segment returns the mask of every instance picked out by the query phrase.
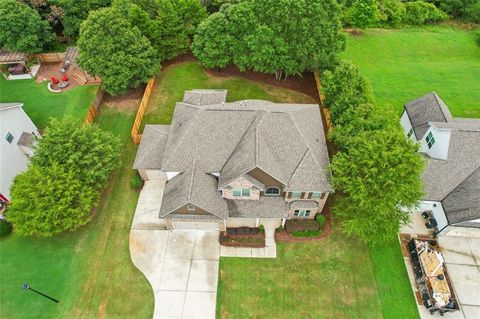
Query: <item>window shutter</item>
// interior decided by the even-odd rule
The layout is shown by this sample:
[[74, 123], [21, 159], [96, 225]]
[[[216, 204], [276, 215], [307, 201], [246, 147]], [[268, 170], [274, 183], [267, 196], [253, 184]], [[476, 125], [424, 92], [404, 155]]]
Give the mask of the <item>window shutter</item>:
[[301, 192], [300, 199], [304, 199], [305, 195], [305, 192]]
[[309, 192], [308, 195], [308, 199], [311, 199], [312, 197], [312, 192]]
[[287, 199], [290, 199], [291, 197], [291, 192], [287, 192]]

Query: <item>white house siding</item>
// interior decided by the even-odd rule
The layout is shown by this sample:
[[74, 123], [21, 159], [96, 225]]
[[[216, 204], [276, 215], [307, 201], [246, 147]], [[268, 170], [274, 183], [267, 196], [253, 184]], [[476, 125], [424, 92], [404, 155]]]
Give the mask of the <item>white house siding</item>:
[[[408, 134], [412, 128], [412, 126], [410, 120], [406, 111], [405, 110], [402, 114], [400, 122], [405, 134], [405, 136], [408, 136]], [[414, 135], [413, 133], [410, 137], [411, 140], [416, 141], [415, 133]]]
[[165, 179], [167, 178], [166, 174], [160, 170], [150, 169], [146, 169], [145, 172], [148, 180], [152, 180]]
[[257, 225], [257, 218], [228, 218], [226, 223], [228, 228], [245, 227], [256, 227]]
[[437, 222], [437, 228], [439, 231], [443, 229], [448, 225], [448, 221], [447, 219], [441, 202], [431, 201], [421, 201], [418, 208], [420, 212], [427, 211], [432, 211], [434, 217]]
[[[228, 185], [227, 187], [222, 190], [222, 194], [223, 198], [230, 199], [236, 199], [255, 200], [259, 200], [260, 196], [260, 189], [257, 187], [252, 183], [243, 178], [239, 178], [233, 182]], [[246, 197], [241, 197], [233, 196], [233, 189], [235, 188], [246, 188], [250, 189], [250, 196]]]
[[[448, 160], [448, 153], [451, 130], [449, 129], [438, 129], [432, 125], [422, 139], [420, 145], [419, 151], [428, 154], [430, 157], [443, 160]], [[435, 142], [433, 146], [429, 150], [426, 140], [427, 135], [428, 136], [429, 132], [432, 132]]]
[[[35, 125], [20, 106], [11, 108], [0, 110], [0, 192], [10, 200], [10, 187], [16, 175], [26, 170], [29, 162], [29, 158], [17, 144], [23, 132], [33, 133], [40, 138], [40, 135]], [[14, 137], [13, 141], [11, 143], [7, 143], [6, 136], [9, 131]]]
[[467, 227], [453, 226], [449, 226], [439, 235], [446, 236], [464, 237], [473, 238], [479, 238], [480, 240], [480, 228]]

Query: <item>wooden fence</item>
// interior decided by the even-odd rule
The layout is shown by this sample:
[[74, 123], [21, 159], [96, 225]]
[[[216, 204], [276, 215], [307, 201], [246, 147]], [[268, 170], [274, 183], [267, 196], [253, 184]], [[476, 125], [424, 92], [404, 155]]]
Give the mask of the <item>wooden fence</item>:
[[314, 71], [314, 75], [316, 83], [316, 85], [320, 101], [321, 109], [325, 120], [327, 132], [328, 131], [329, 133], [333, 126], [331, 119], [331, 116], [328, 108], [323, 104], [323, 100], [324, 98], [321, 92], [321, 83], [320, 76], [318, 71]]
[[142, 134], [139, 133], [140, 128], [143, 118], [145, 112], [153, 89], [156, 78], [155, 75], [153, 78], [149, 80], [147, 84], [138, 110], [136, 116], [135, 120], [132, 127], [131, 134], [132, 139], [135, 144], [139, 144], [141, 140]]
[[92, 123], [94, 120], [97, 114], [97, 112], [100, 106], [103, 99], [105, 93], [102, 89], [98, 89], [96, 96], [94, 100], [90, 106], [87, 112], [84, 122], [88, 124]]
[[36, 56], [39, 62], [44, 63], [55, 63], [63, 61], [63, 60], [65, 57], [65, 52], [57, 52], [55, 53], [46, 53], [36, 54]]

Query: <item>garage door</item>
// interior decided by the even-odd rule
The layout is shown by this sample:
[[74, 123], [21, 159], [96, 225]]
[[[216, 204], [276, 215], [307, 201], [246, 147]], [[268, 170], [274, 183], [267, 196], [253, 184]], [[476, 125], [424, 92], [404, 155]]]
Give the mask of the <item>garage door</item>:
[[222, 222], [202, 221], [178, 221], [172, 220], [173, 226], [174, 224], [174, 229], [179, 230], [184, 230], [188, 229], [197, 230], [220, 230], [220, 223]]

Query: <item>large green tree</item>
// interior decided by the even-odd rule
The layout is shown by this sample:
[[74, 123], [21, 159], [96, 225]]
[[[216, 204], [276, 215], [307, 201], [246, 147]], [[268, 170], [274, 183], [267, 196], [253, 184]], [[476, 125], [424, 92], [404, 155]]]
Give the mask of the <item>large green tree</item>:
[[89, 73], [101, 77], [102, 81], [102, 87], [109, 93], [113, 95], [121, 94], [146, 82], [159, 70], [159, 60], [156, 52], [148, 40], [136, 26], [132, 26], [115, 8], [106, 8], [91, 12], [82, 25], [79, 39], [77, 43], [80, 50], [79, 65]]
[[55, 35], [51, 30], [48, 22], [43, 20], [35, 10], [24, 4], [15, 0], [0, 0], [0, 47], [12, 51], [19, 51], [27, 53], [33, 53], [40, 52], [55, 41]]
[[20, 174], [15, 178], [11, 192], [12, 201], [8, 211], [8, 217], [19, 235], [27, 235], [50, 236], [67, 231], [72, 231], [85, 224], [91, 219], [93, 210], [98, 201], [101, 189], [105, 187], [111, 172], [118, 164], [117, 159], [119, 152], [119, 140], [111, 134], [100, 129], [94, 125], [84, 125], [74, 120], [67, 118], [60, 120], [52, 120], [45, 132], [44, 138], [40, 140], [28, 170]]
[[[277, 79], [291, 75], [300, 74], [305, 70], [333, 68], [337, 61], [337, 54], [344, 49], [345, 39], [340, 30], [340, 8], [335, 0], [300, 0], [296, 1], [284, 0], [247, 0], [234, 4], [222, 5], [220, 12], [212, 15], [203, 22], [199, 27], [192, 46], [192, 50], [202, 64], [208, 67], [222, 67], [230, 63], [234, 64], [241, 70], [250, 69], [266, 73], [275, 74]], [[224, 32], [219, 33], [221, 25]]]

